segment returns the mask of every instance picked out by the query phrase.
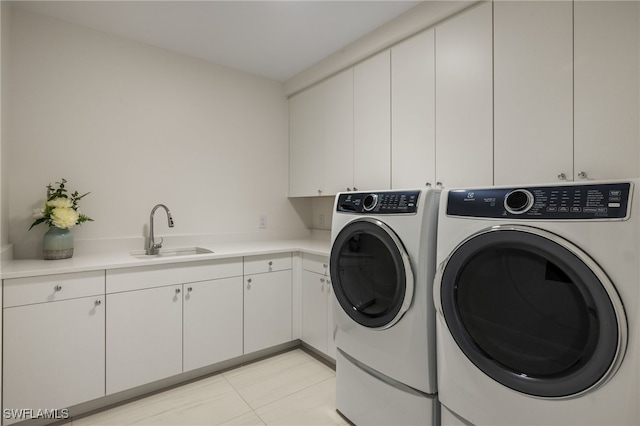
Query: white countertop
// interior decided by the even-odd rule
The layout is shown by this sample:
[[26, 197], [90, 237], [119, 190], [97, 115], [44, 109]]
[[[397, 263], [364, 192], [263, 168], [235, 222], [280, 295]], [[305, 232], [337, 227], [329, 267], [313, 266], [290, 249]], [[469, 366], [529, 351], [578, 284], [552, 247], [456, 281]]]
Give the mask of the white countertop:
[[8, 261], [3, 263], [0, 278], [5, 279], [96, 270], [121, 268], [197, 261], [223, 258], [298, 251], [317, 255], [328, 256], [330, 252], [329, 242], [324, 239], [296, 239], [292, 240], [275, 240], [234, 243], [221, 243], [211, 246], [204, 244], [198, 244], [198, 246], [212, 251], [214, 253], [187, 255], [172, 257], [157, 257], [145, 259], [141, 259], [131, 256], [127, 250], [95, 254], [75, 254], [71, 259], [56, 260], [22, 259]]

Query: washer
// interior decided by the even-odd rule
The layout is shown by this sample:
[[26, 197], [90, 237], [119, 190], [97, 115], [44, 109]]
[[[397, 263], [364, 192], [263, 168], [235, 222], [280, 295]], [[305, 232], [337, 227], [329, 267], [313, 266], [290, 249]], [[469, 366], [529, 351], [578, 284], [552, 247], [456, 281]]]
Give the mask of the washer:
[[452, 190], [443, 191], [438, 226], [438, 269], [434, 285], [434, 299], [437, 311], [437, 351], [439, 398], [442, 404], [442, 424], [513, 425], [640, 425], [640, 340], [639, 336], [640, 274], [640, 225], [638, 181], [570, 183], [556, 185]]
[[435, 355], [435, 313], [432, 297], [433, 278], [435, 274], [435, 247], [440, 190], [428, 188], [423, 190], [351, 192], [338, 194], [334, 205], [330, 270], [334, 293], [333, 312], [337, 350], [336, 369], [337, 390], [336, 401], [338, 411], [355, 424], [433, 425], [439, 422], [436, 394]]

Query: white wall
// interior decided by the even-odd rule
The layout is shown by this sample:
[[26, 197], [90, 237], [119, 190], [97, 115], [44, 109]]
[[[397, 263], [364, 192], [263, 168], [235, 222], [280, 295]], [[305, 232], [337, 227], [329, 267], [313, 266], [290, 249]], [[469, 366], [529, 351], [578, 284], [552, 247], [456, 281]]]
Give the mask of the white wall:
[[162, 212], [156, 214], [156, 230], [159, 235], [250, 233], [258, 231], [258, 215], [268, 215], [268, 231], [307, 230], [306, 217], [311, 222], [310, 206], [303, 201], [288, 201], [288, 109], [283, 84], [149, 46], [19, 10], [13, 9], [11, 15], [9, 104], [4, 112], [10, 124], [2, 148], [8, 159], [9, 242], [14, 244], [15, 258], [38, 257], [45, 224], [27, 232], [32, 220], [31, 213], [44, 199], [46, 185], [63, 177], [69, 180], [69, 189], [92, 193], [81, 202], [82, 211], [96, 221], [72, 229], [76, 240], [139, 237], [145, 236], [150, 210], [157, 203], [164, 203], [171, 209], [176, 227], [169, 230]]
[[9, 28], [9, 4], [1, 1], [0, 6], [0, 104], [0, 251], [8, 242], [8, 221], [3, 218], [8, 218], [8, 191], [8, 169], [6, 166], [6, 156], [4, 155], [4, 141], [6, 133], [6, 128], [7, 120], [5, 120], [3, 115], [7, 99], [6, 95], [7, 81], [8, 56]]

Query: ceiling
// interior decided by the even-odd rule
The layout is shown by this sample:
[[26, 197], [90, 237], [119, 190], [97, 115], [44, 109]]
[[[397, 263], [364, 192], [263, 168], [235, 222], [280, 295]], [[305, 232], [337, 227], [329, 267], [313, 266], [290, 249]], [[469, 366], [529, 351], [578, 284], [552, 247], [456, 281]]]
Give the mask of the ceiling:
[[357, 0], [308, 1], [304, 0], [274, 1], [270, 0], [254, 1], [190, 1], [186, 0], [160, 1], [28, 1], [12, 1], [16, 7], [175, 51], [279, 81], [285, 81], [422, 2], [420, 1], [384, 0], [367, 1]]

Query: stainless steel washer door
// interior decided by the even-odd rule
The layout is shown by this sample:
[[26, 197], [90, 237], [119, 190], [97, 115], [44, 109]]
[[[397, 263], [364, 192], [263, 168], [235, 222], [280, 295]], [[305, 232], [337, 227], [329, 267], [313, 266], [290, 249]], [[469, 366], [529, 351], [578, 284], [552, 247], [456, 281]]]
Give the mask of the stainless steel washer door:
[[460, 244], [440, 266], [436, 280], [436, 302], [455, 341], [470, 361], [491, 378], [519, 392], [542, 398], [571, 398], [600, 386], [612, 377], [624, 357], [627, 339], [627, 323], [623, 306], [613, 284], [599, 266], [581, 249], [554, 234], [537, 228], [522, 226], [496, 226], [477, 233]]
[[410, 307], [414, 289], [414, 280], [409, 258], [402, 243], [395, 233], [383, 222], [370, 218], [361, 218], [348, 223], [335, 238], [330, 255], [330, 272], [335, 295], [342, 309], [357, 323], [369, 328], [378, 329], [385, 329], [394, 325]]

